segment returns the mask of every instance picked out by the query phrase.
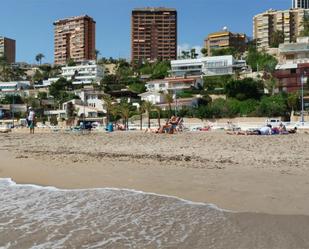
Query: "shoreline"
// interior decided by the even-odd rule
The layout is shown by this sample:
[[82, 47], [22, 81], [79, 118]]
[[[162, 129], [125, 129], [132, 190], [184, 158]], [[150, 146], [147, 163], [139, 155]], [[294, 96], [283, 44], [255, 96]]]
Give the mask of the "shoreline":
[[[49, 186], [64, 189], [112, 188], [133, 190], [175, 197], [189, 201], [216, 205], [219, 209], [230, 210], [236, 212], [246, 212], [289, 215], [309, 215], [309, 200], [308, 196], [309, 176], [309, 171], [305, 166], [293, 167], [288, 163], [284, 166], [285, 159], [279, 165], [266, 163], [269, 168], [259, 164], [255, 165], [247, 165], [246, 158], [239, 158], [244, 161], [244, 165], [236, 160], [239, 154], [220, 152], [220, 158], [212, 161], [216, 148], [208, 147], [212, 154], [199, 154], [191, 151], [184, 145], [189, 137], [194, 140], [207, 140], [209, 144], [216, 143], [222, 139], [225, 134], [206, 134], [202, 136], [190, 134], [170, 136], [146, 135], [135, 133], [128, 134], [120, 133], [102, 136], [97, 134], [82, 136], [57, 134], [32, 136], [26, 135], [11, 134], [1, 137], [8, 139], [0, 147], [0, 178], [10, 178], [18, 184], [33, 184], [41, 186]], [[165, 147], [165, 143], [174, 145], [180, 143], [190, 151], [184, 152], [177, 148], [173, 152], [163, 153], [165, 149], [157, 148], [153, 140], [162, 142], [159, 147]], [[235, 139], [240, 145], [247, 142], [243, 137], [236, 136], [232, 138], [228, 135], [226, 143], [231, 143]], [[128, 137], [128, 141], [121, 148], [113, 146], [117, 143], [123, 141], [124, 137]], [[83, 143], [88, 145], [94, 141], [98, 144], [91, 149], [85, 148]], [[303, 143], [303, 138], [307, 139], [309, 136], [290, 137]], [[257, 142], [268, 143], [266, 138], [258, 138]], [[74, 140], [74, 149], [73, 153], [68, 145]], [[142, 148], [141, 152], [134, 147]], [[135, 141], [142, 140], [140, 144]], [[272, 138], [271, 143], [276, 142]], [[250, 151], [250, 147], [244, 149]], [[309, 158], [305, 157], [304, 162]], [[296, 166], [301, 165], [300, 161]]]

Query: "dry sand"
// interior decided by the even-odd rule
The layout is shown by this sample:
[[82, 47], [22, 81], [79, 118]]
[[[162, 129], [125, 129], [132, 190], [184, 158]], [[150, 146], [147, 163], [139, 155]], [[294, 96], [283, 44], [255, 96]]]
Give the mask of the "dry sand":
[[233, 136], [220, 132], [185, 133], [172, 135], [160, 134], [148, 134], [137, 132], [115, 132], [110, 134], [98, 133], [85, 135], [60, 133], [40, 134], [31, 135], [18, 133], [0, 134], [0, 178], [11, 178], [18, 183], [29, 183], [41, 185], [49, 185], [61, 188], [77, 188], [110, 187], [133, 189], [160, 194], [176, 196], [189, 200], [214, 204], [221, 208], [235, 211], [277, 214], [309, 215], [309, 134], [302, 134], [279, 136]]

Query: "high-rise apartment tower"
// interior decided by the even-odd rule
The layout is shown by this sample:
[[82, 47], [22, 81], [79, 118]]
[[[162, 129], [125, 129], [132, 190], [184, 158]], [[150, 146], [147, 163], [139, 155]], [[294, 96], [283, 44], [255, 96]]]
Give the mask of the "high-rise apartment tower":
[[309, 0], [292, 0], [292, 8], [298, 8], [309, 9]]
[[9, 63], [15, 63], [16, 51], [16, 44], [15, 40], [7, 38], [6, 37], [0, 36], [0, 57], [5, 57], [6, 61]]
[[177, 12], [175, 9], [165, 8], [139, 8], [132, 11], [131, 26], [131, 60], [134, 62], [147, 60], [152, 61], [160, 59], [165, 60], [172, 60], [177, 58]]
[[267, 49], [270, 47], [276, 33], [276, 32], [280, 32], [283, 38], [282, 43], [296, 42], [297, 38], [301, 35], [304, 28], [304, 20], [305, 16], [309, 15], [309, 10], [305, 9], [298, 8], [296, 9], [284, 10], [280, 11], [274, 10], [269, 10], [263, 13], [256, 15], [253, 19], [253, 37], [256, 41], [259, 49]]
[[54, 60], [55, 64], [64, 64], [70, 59], [76, 62], [87, 60], [93, 60], [96, 58], [95, 45], [95, 22], [90, 16], [84, 15], [86, 16], [81, 16], [69, 18], [61, 20], [54, 22]]

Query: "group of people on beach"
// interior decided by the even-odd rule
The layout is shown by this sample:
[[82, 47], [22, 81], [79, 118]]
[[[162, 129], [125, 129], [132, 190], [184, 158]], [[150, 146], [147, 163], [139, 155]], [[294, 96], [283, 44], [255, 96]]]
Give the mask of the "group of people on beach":
[[183, 120], [181, 117], [173, 116], [168, 120], [167, 120], [165, 124], [160, 126], [160, 127], [154, 129], [148, 128], [144, 131], [147, 132], [149, 132], [163, 134], [161, 133], [173, 134], [177, 131], [181, 131], [182, 130]]
[[251, 131], [237, 131], [227, 132], [227, 134], [234, 135], [278, 135], [293, 134], [297, 132], [297, 127], [293, 128], [295, 129], [287, 130], [285, 125], [283, 123], [279, 123], [281, 124], [277, 127], [272, 127], [272, 125], [268, 124], [267, 125], [255, 130]]

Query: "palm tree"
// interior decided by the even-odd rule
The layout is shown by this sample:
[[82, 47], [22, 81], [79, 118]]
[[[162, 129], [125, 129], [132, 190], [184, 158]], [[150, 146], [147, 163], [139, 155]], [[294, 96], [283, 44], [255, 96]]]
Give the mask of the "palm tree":
[[165, 99], [168, 104], [169, 108], [169, 118], [171, 118], [172, 113], [172, 109], [171, 105], [174, 101], [173, 95], [169, 93], [168, 93], [166, 94], [165, 95]]
[[40, 66], [41, 65], [42, 59], [45, 57], [44, 54], [40, 53], [36, 55], [35, 58], [36, 61], [39, 62]]
[[146, 111], [148, 119], [148, 128], [150, 128], [150, 114], [153, 109], [154, 109], [154, 105], [150, 102], [149, 101], [145, 101], [143, 104], [144, 110]]
[[118, 107], [118, 112], [122, 118], [125, 126], [125, 130], [129, 129], [128, 128], [128, 121], [131, 114], [131, 112], [129, 104], [126, 102], [122, 102]]
[[144, 103], [141, 103], [139, 109], [138, 109], [140, 117], [140, 130], [142, 130], [143, 122], [143, 115], [145, 111], [144, 107]]
[[155, 110], [156, 111], [158, 116], [157, 115], [158, 119], [158, 125], [160, 129], [161, 126], [161, 121], [160, 123], [161, 115], [161, 109], [158, 105], [157, 107], [156, 105]]
[[109, 95], [104, 95], [102, 98], [103, 101], [106, 108], [107, 124], [110, 122], [110, 115], [112, 110], [114, 106], [113, 105], [113, 100], [111, 96]]

